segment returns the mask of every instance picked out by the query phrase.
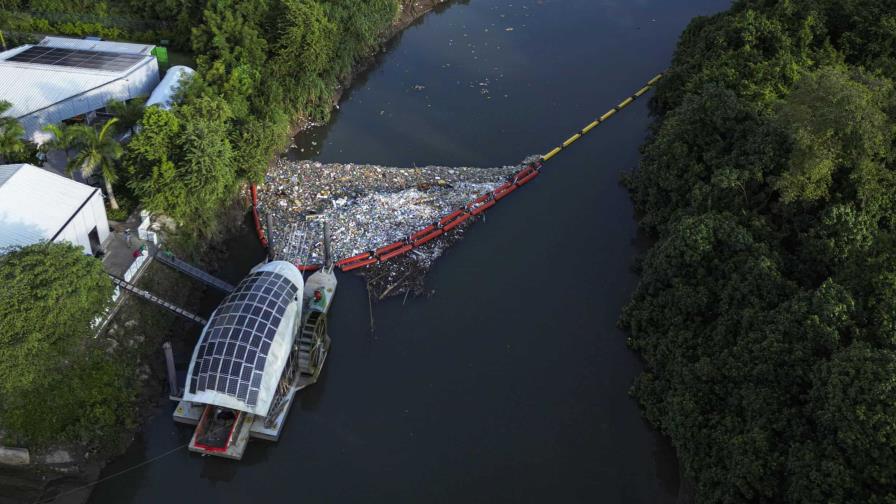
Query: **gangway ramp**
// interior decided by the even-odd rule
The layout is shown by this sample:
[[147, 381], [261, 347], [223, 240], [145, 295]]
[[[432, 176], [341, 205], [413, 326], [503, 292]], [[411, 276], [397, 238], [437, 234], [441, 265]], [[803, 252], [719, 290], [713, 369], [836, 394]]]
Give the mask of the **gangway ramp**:
[[155, 259], [168, 266], [212, 287], [216, 288], [226, 293], [228, 293], [234, 290], [234, 286], [217, 278], [202, 270], [176, 257], [172, 254], [168, 252], [161, 252], [155, 255]]
[[180, 316], [204, 326], [209, 321], [157, 296], [130, 283], [114, 275], [109, 274], [112, 280], [117, 286], [142, 298], [166, 309]]

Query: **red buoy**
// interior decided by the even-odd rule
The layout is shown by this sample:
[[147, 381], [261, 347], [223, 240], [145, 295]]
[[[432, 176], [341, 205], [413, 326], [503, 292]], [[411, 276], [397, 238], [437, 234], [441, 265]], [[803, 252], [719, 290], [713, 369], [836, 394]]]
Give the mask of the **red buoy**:
[[478, 215], [496, 204], [496, 200], [492, 200], [472, 210], [471, 214], [475, 216], [476, 215]]
[[343, 266], [341, 268], [343, 272], [348, 272], [360, 268], [368, 266], [375, 263], [379, 261], [379, 259], [375, 257], [369, 259], [357, 262]]
[[361, 259], [369, 258], [371, 256], [371, 252], [368, 251], [361, 254], [340, 260], [335, 263], [339, 267]]
[[441, 229], [437, 229], [428, 235], [427, 235], [417, 239], [414, 242], [414, 247], [418, 247], [442, 235], [445, 232]]
[[444, 232], [447, 232], [455, 228], [465, 221], [471, 217], [471, 215], [465, 213], [453, 221], [443, 227]]
[[464, 213], [464, 210], [458, 210], [440, 219], [439, 223], [443, 226], [448, 223], [455, 219], [457, 217]]
[[431, 225], [411, 235], [411, 241], [416, 240], [432, 231], [432, 230], [436, 228], [436, 226], [435, 225]]
[[383, 262], [387, 261], [397, 256], [404, 254], [412, 249], [413, 249], [413, 245], [405, 245], [405, 246], [391, 252], [380, 257], [380, 261]]
[[404, 245], [404, 241], [398, 241], [393, 243], [379, 248], [375, 250], [375, 255], [380, 256], [385, 253], [391, 251]]

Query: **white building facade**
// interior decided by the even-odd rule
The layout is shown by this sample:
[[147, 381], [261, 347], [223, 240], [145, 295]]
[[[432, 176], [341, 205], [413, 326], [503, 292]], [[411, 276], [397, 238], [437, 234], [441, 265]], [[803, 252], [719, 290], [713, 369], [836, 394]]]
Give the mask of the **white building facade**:
[[0, 165], [0, 250], [8, 247], [25, 246], [41, 242], [68, 242], [82, 247], [85, 254], [96, 254], [109, 239], [110, 231], [101, 191], [97, 188], [80, 183], [32, 165], [24, 164]]

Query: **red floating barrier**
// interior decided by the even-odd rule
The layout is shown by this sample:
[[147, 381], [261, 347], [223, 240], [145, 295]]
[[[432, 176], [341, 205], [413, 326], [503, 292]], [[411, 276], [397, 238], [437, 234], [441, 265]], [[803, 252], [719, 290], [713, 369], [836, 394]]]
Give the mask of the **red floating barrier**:
[[380, 256], [385, 253], [389, 252], [404, 245], [406, 243], [403, 241], [398, 241], [388, 245], [379, 248], [375, 250], [375, 255]]
[[387, 261], [395, 257], [403, 254], [413, 249], [413, 245], [405, 245], [405, 246], [397, 250], [391, 252], [380, 257], [380, 261], [383, 262]]
[[432, 230], [436, 229], [436, 225], [430, 225], [422, 230], [417, 232], [412, 235], [411, 236], [411, 241], [416, 240], [432, 231]]
[[450, 222], [456, 218], [457, 217], [464, 213], [464, 210], [458, 210], [440, 219], [439, 223], [444, 226], [446, 224]]
[[443, 227], [444, 232], [447, 232], [455, 228], [465, 221], [471, 217], [471, 215], [465, 213], [453, 221]]
[[498, 201], [502, 199], [517, 189], [518, 187], [517, 185], [511, 182], [502, 186], [495, 191], [495, 200]]
[[357, 262], [343, 266], [341, 268], [343, 272], [348, 272], [360, 268], [368, 266], [375, 263], [379, 261], [379, 259], [375, 257], [366, 260]]
[[268, 240], [262, 227], [259, 214], [257, 208], [257, 204], [258, 200], [257, 195], [257, 188], [255, 184], [250, 184], [249, 189], [253, 218], [259, 240], [263, 247], [268, 247]]
[[371, 252], [367, 252], [337, 261], [335, 264], [340, 267], [347, 264], [354, 262], [358, 260], [367, 258], [371, 256]]
[[521, 186], [527, 183], [539, 175], [541, 173], [538, 171], [534, 171], [525, 177], [519, 180], [518, 181], [516, 185]]
[[527, 175], [532, 171], [534, 170], [531, 165], [529, 165], [522, 169], [514, 175], [514, 179], [517, 180]]
[[491, 196], [491, 193], [485, 193], [474, 200], [474, 204], [479, 204], [484, 202], [488, 200]]
[[492, 200], [472, 210], [471, 214], [475, 216], [476, 215], [478, 215], [496, 204], [496, 200]]
[[322, 265], [303, 265], [299, 264], [301, 265], [297, 265], [297, 267], [300, 271], [305, 272], [316, 271], [320, 269]]
[[414, 247], [418, 247], [442, 235], [445, 232], [441, 229], [437, 229], [425, 237], [419, 238], [414, 241]]

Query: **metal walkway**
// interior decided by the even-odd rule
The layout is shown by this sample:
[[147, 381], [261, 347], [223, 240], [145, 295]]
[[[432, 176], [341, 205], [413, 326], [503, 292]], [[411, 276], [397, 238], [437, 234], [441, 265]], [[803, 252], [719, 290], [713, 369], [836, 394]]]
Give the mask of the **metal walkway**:
[[159, 252], [154, 256], [158, 261], [197, 280], [227, 293], [231, 292], [235, 288], [231, 284], [227, 283], [184, 261], [167, 252]]
[[114, 275], [109, 274], [114, 283], [121, 288], [170, 311], [180, 316], [204, 326], [207, 324], [207, 320], [197, 315], [183, 309], [174, 304], [162, 299], [147, 291], [139, 288], [132, 284]]

